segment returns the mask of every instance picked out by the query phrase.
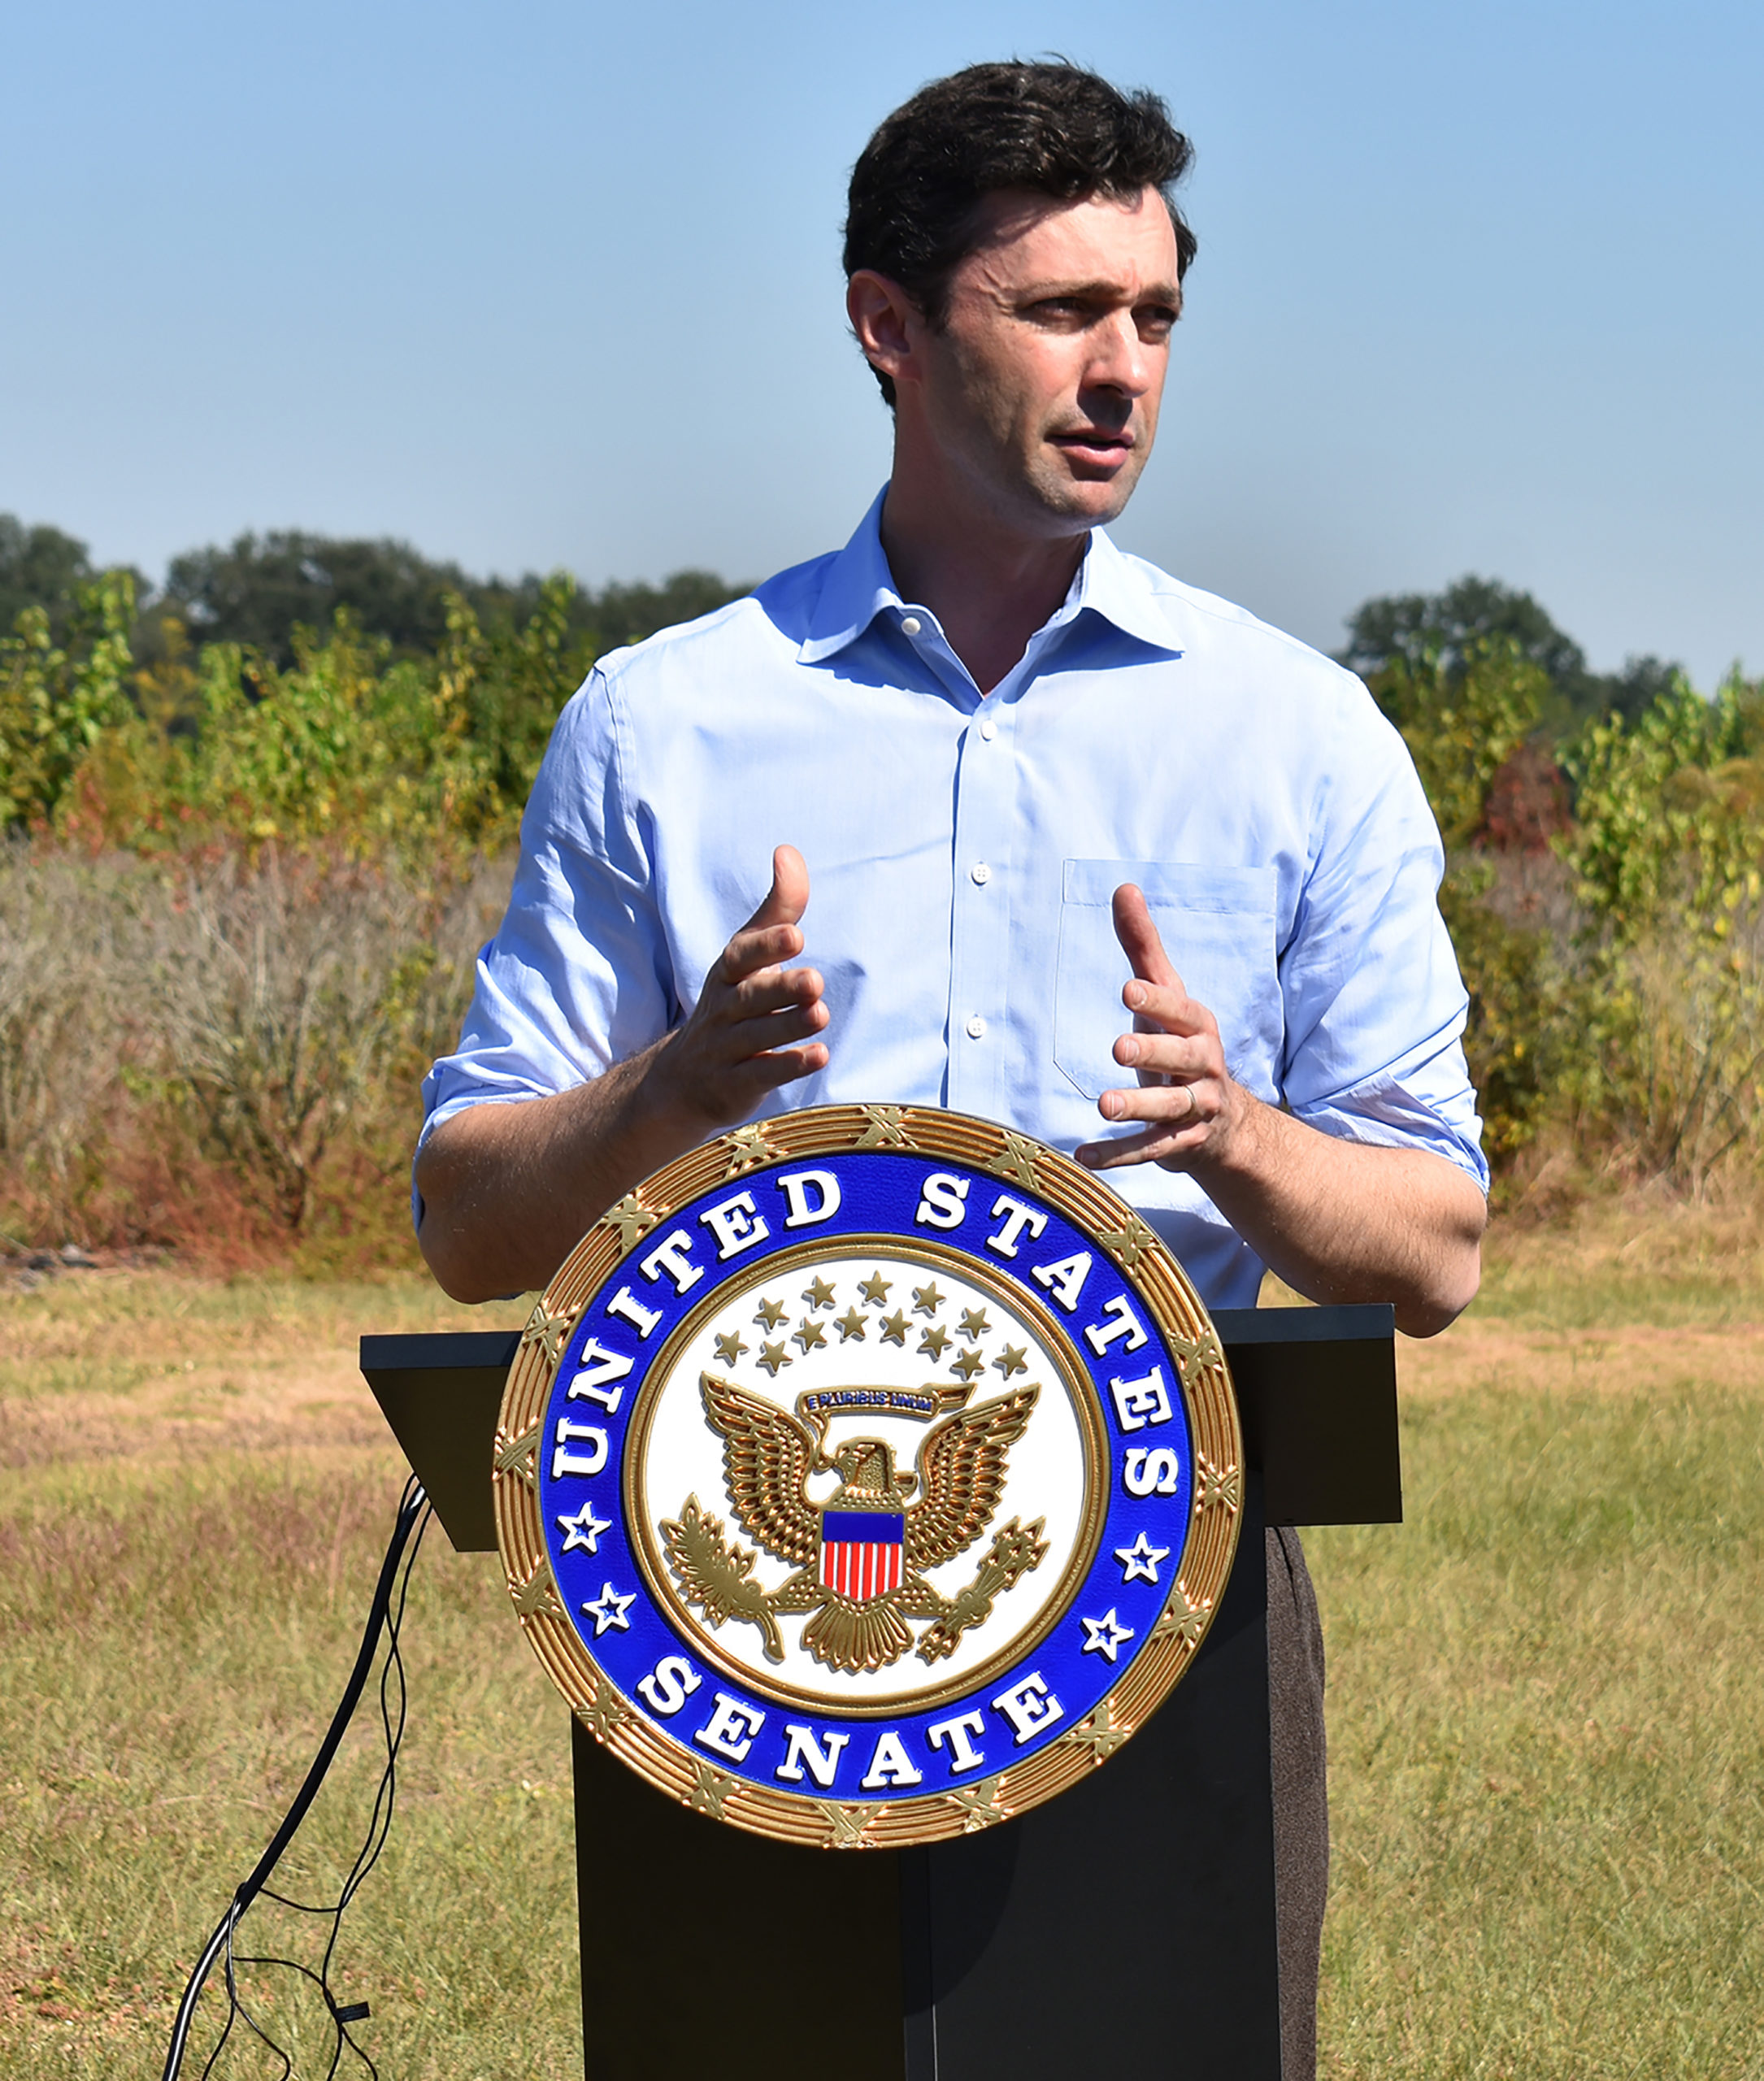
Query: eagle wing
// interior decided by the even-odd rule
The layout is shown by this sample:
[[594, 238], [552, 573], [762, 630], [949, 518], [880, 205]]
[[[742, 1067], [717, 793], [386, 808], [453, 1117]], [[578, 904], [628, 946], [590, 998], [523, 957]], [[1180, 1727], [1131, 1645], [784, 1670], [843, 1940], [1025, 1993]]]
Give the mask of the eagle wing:
[[815, 1459], [815, 1444], [808, 1427], [793, 1414], [730, 1381], [702, 1371], [700, 1388], [708, 1420], [725, 1439], [723, 1461], [725, 1482], [734, 1514], [747, 1534], [774, 1556], [800, 1567], [815, 1560], [819, 1540], [819, 1514], [807, 1499], [805, 1485]]
[[1029, 1384], [996, 1400], [944, 1418], [927, 1436], [918, 1458], [922, 1499], [906, 1511], [904, 1538], [906, 1566], [920, 1571], [954, 1558], [980, 1536], [997, 1510], [1006, 1478], [1008, 1452], [1026, 1427], [1039, 1396], [1039, 1384]]

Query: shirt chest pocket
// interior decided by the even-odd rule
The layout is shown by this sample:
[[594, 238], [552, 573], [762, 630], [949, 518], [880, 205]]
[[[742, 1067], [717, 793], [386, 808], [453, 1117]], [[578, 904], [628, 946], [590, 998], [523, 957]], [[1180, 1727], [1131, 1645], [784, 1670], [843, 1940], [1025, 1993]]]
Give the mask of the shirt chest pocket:
[[1133, 1080], [1113, 1059], [1113, 1042], [1132, 1024], [1120, 995], [1132, 971], [1114, 932], [1110, 905], [1115, 888], [1129, 882], [1142, 889], [1168, 958], [1192, 997], [1214, 1013], [1231, 1074], [1265, 1098], [1275, 1097], [1283, 1026], [1275, 948], [1276, 871], [1272, 867], [1217, 867], [1189, 863], [1069, 859], [1064, 862], [1055, 982], [1054, 1054], [1056, 1064], [1071, 1084], [1089, 1099]]

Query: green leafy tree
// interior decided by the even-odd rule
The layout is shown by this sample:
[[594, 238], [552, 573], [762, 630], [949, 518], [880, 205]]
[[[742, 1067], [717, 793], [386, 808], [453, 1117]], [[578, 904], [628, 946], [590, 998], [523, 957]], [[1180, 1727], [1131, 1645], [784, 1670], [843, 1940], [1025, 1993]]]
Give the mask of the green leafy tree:
[[1632, 726], [1616, 715], [1588, 726], [1566, 755], [1578, 787], [1578, 823], [1566, 849], [1584, 917], [1579, 942], [1591, 975], [1590, 1015], [1576, 1087], [1591, 1127], [1616, 1139], [1637, 1166], [1698, 1184], [1735, 1149], [1757, 1153], [1764, 1117], [1764, 687], [1734, 672], [1710, 702], [1680, 679]]
[[641, 641], [661, 629], [701, 617], [750, 590], [746, 585], [732, 584], [713, 572], [689, 568], [674, 573], [658, 585], [610, 583], [597, 592], [583, 595], [580, 624], [593, 636], [600, 652]]
[[14, 632], [19, 615], [29, 607], [45, 609], [54, 641], [63, 641], [76, 608], [78, 593], [92, 581], [93, 574], [86, 544], [55, 528], [42, 524], [27, 526], [11, 514], [0, 514], [0, 636]]
[[1471, 999], [1465, 1044], [1492, 1158], [1508, 1158], [1531, 1140], [1558, 1092], [1565, 1053], [1572, 1045], [1569, 984], [1546, 932], [1513, 921], [1497, 906], [1497, 869], [1482, 846], [1495, 778], [1533, 733], [1551, 696], [1551, 683], [1545, 668], [1513, 633], [1461, 635], [1448, 647], [1393, 656], [1370, 680], [1375, 699], [1406, 739], [1441, 830], [1448, 860], [1439, 899]]
[[1545, 676], [1552, 697], [1540, 706], [1538, 720], [1562, 734], [1581, 719], [1616, 711], [1634, 719], [1669, 689], [1681, 669], [1651, 655], [1630, 658], [1620, 673], [1594, 675], [1579, 643], [1561, 629], [1532, 595], [1492, 580], [1467, 574], [1437, 593], [1383, 596], [1364, 602], [1349, 620], [1349, 641], [1340, 660], [1371, 682], [1397, 668], [1415, 672], [1439, 669], [1456, 678], [1490, 645], [1508, 644]]
[[[195, 549], [172, 559], [155, 617], [169, 619], [196, 642], [238, 644], [285, 671], [295, 663], [298, 629], [328, 630], [340, 610], [367, 636], [384, 639], [395, 655], [435, 655], [450, 639], [453, 599], [463, 601], [482, 628], [493, 631], [524, 628], [539, 614], [550, 615], [546, 589], [557, 583], [529, 573], [515, 580], [471, 579], [454, 563], [433, 561], [399, 540], [335, 538], [301, 530], [241, 534], [228, 546]], [[568, 640], [601, 651], [641, 640], [664, 627], [696, 618], [745, 591], [707, 571], [686, 569], [660, 584], [610, 584], [597, 593], [571, 586], [564, 617]], [[158, 662], [165, 638], [155, 634], [141, 646], [150, 663]]]
[[0, 639], [0, 825], [46, 826], [62, 811], [73, 777], [108, 733], [126, 728], [135, 719], [128, 687], [132, 660], [128, 633], [133, 614], [134, 588], [132, 574], [114, 571], [79, 587], [65, 640], [55, 642], [49, 610], [39, 605], [22, 610], [14, 635]]
[[464, 589], [469, 583], [455, 564], [432, 563], [406, 543], [390, 540], [335, 539], [295, 529], [239, 536], [229, 546], [195, 549], [172, 559], [167, 571], [163, 602], [199, 641], [233, 644], [252, 650], [283, 670], [294, 664], [296, 628], [328, 629], [341, 608], [359, 628], [401, 650], [432, 653], [445, 636], [445, 593]]

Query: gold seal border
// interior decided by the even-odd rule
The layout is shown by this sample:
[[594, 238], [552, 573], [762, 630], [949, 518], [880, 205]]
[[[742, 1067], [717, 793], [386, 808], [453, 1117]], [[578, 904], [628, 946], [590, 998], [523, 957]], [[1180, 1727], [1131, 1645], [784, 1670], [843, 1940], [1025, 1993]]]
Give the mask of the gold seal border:
[[[565, 1262], [532, 1312], [507, 1379], [493, 1458], [493, 1498], [508, 1592], [535, 1653], [593, 1737], [651, 1784], [682, 1804], [759, 1835], [809, 1847], [901, 1849], [972, 1833], [1054, 1797], [1104, 1762], [1155, 1711], [1195, 1658], [1231, 1574], [1239, 1529], [1243, 1441], [1225, 1358], [1203, 1304], [1175, 1258], [1124, 1201], [1072, 1160], [1015, 1130], [940, 1109], [869, 1105], [807, 1108], [732, 1131], [659, 1171], [595, 1222]], [[694, 1754], [632, 1710], [602, 1677], [562, 1607], [545, 1549], [537, 1495], [540, 1425], [562, 1351], [585, 1303], [633, 1245], [677, 1207], [751, 1171], [780, 1162], [876, 1148], [945, 1158], [1031, 1190], [1067, 1216], [1125, 1273], [1176, 1353], [1192, 1434], [1193, 1516], [1181, 1571], [1148, 1643], [1092, 1714], [1023, 1763], [942, 1792], [871, 1802], [841, 1802], [749, 1784]]]

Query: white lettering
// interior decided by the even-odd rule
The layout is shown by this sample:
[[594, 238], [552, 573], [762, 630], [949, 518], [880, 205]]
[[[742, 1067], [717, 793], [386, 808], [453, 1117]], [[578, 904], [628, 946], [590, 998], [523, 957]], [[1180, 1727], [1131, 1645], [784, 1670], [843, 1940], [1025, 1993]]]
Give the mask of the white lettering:
[[[570, 1475], [589, 1476], [599, 1472], [606, 1462], [608, 1451], [607, 1433], [602, 1427], [574, 1423], [562, 1418], [556, 1423], [552, 1474], [554, 1481]], [[584, 1452], [572, 1451], [571, 1446], [584, 1444], [589, 1449]]]
[[992, 1209], [992, 1216], [1008, 1215], [1004, 1226], [997, 1234], [986, 1238], [987, 1246], [1007, 1258], [1014, 1258], [1017, 1254], [1018, 1241], [1026, 1227], [1032, 1238], [1039, 1237], [1046, 1226], [1047, 1215], [1007, 1195], [999, 1195]]
[[744, 1761], [766, 1717], [763, 1711], [720, 1692], [715, 1692], [716, 1708], [709, 1722], [695, 1733], [693, 1739], [701, 1744], [736, 1762]]
[[949, 1749], [950, 1773], [955, 1775], [977, 1767], [984, 1762], [984, 1753], [975, 1745], [974, 1738], [984, 1731], [984, 1716], [977, 1710], [931, 1726], [927, 1731], [932, 1747]]
[[646, 1339], [662, 1319], [661, 1312], [647, 1309], [637, 1301], [628, 1287], [622, 1287], [606, 1307], [606, 1313], [624, 1319], [637, 1328], [641, 1337]]
[[1101, 1323], [1086, 1327], [1083, 1333], [1095, 1353], [1102, 1357], [1110, 1344], [1124, 1336], [1127, 1340], [1123, 1349], [1128, 1351], [1138, 1349], [1146, 1342], [1146, 1334], [1133, 1315], [1125, 1296], [1118, 1296], [1106, 1304], [1102, 1312], [1105, 1319], [1114, 1318], [1105, 1328]]
[[767, 1237], [771, 1232], [765, 1219], [757, 1217], [752, 1193], [743, 1192], [698, 1216], [701, 1224], [710, 1227], [718, 1242], [719, 1261], [725, 1261]]
[[1081, 1290], [1093, 1262], [1090, 1253], [1082, 1253], [1070, 1258], [1043, 1266], [1032, 1267], [1032, 1276], [1068, 1312], [1075, 1311]]
[[1049, 1692], [1044, 1678], [1036, 1671], [992, 1701], [994, 1708], [1002, 1713], [1012, 1726], [1017, 1746], [1027, 1743], [1036, 1733], [1065, 1717], [1063, 1708], [1058, 1698]]
[[[779, 1188], [785, 1193], [791, 1209], [784, 1224], [786, 1228], [822, 1223], [832, 1219], [841, 1204], [841, 1189], [836, 1175], [824, 1170], [811, 1170], [780, 1175], [776, 1181]], [[819, 1193], [819, 1204], [810, 1203], [810, 1191]]]
[[1177, 1489], [1180, 1476], [1180, 1464], [1176, 1453], [1168, 1447], [1154, 1449], [1136, 1448], [1127, 1450], [1123, 1474], [1123, 1484], [1130, 1494], [1142, 1497], [1154, 1493], [1172, 1494]]
[[1171, 1421], [1173, 1410], [1160, 1366], [1154, 1366], [1149, 1375], [1136, 1381], [1114, 1378], [1110, 1384], [1121, 1430], [1129, 1433], [1149, 1425], [1160, 1425]]
[[784, 1730], [789, 1744], [786, 1757], [774, 1774], [778, 1779], [802, 1783], [805, 1775], [804, 1764], [816, 1784], [823, 1789], [832, 1788], [841, 1753], [850, 1738], [848, 1733], [829, 1733], [824, 1753], [811, 1729], [796, 1724], [787, 1724]]
[[700, 1687], [704, 1679], [681, 1656], [665, 1656], [650, 1675], [640, 1680], [636, 1687], [638, 1693], [658, 1715], [670, 1718], [680, 1710], [688, 1697]]
[[878, 1790], [893, 1786], [910, 1786], [922, 1783], [923, 1774], [911, 1764], [897, 1731], [884, 1731], [877, 1740], [869, 1770], [861, 1781], [862, 1789]]
[[915, 1215], [915, 1223], [949, 1231], [959, 1226], [966, 1217], [965, 1201], [970, 1188], [970, 1181], [947, 1173], [932, 1173], [923, 1181], [921, 1200]]
[[658, 1281], [664, 1270], [675, 1282], [677, 1292], [683, 1293], [704, 1277], [703, 1267], [693, 1266], [684, 1253], [691, 1248], [693, 1240], [687, 1231], [676, 1229], [641, 1262], [641, 1269], [650, 1281]]
[[610, 1414], [617, 1410], [624, 1389], [618, 1385], [608, 1391], [606, 1383], [622, 1381], [631, 1371], [634, 1360], [620, 1353], [608, 1350], [592, 1337], [585, 1340], [581, 1357], [589, 1362], [575, 1375], [567, 1389], [567, 1399], [591, 1399], [601, 1404]]

